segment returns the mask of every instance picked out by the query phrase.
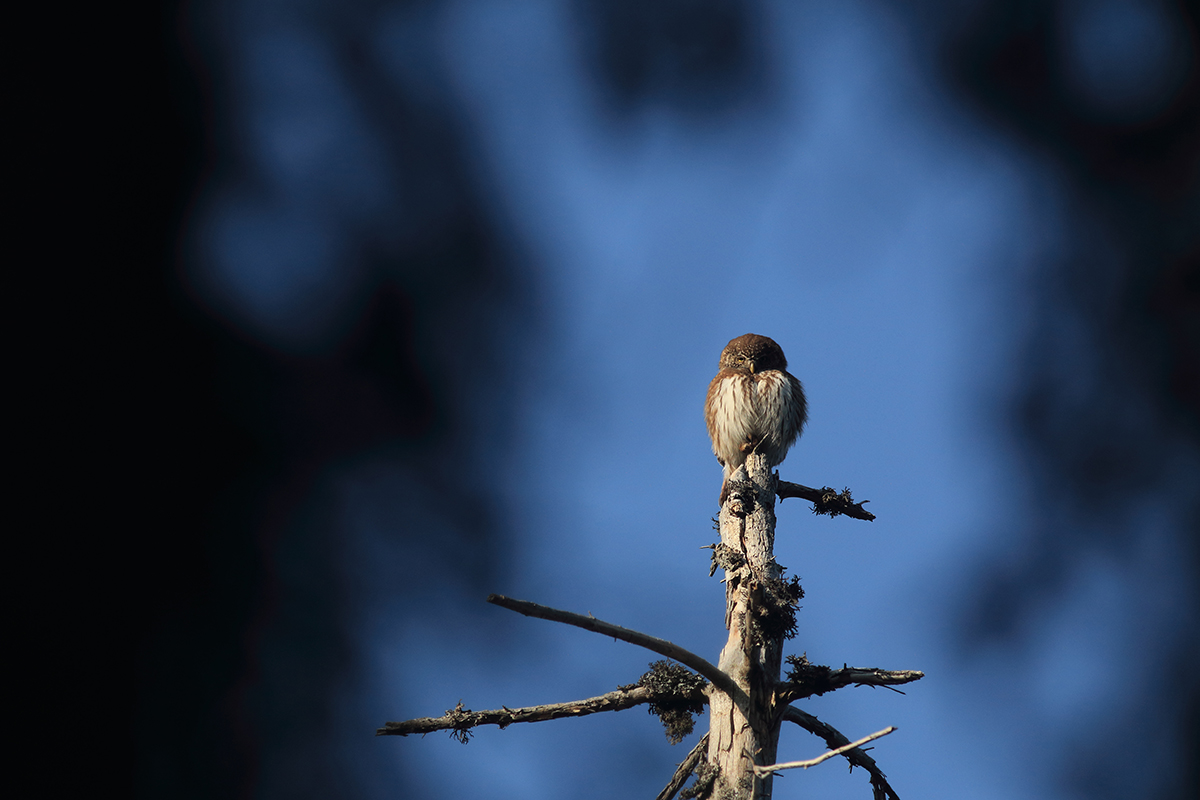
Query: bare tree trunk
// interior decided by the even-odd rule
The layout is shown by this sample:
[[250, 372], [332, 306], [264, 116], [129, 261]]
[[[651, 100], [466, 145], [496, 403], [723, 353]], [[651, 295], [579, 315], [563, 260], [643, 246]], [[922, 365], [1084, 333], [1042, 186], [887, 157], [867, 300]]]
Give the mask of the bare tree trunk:
[[783, 633], [766, 633], [762, 621], [773, 614], [772, 600], [763, 591], [768, 586], [781, 583], [782, 570], [773, 558], [773, 545], [776, 520], [774, 511], [776, 479], [764, 455], [753, 453], [730, 479], [730, 493], [720, 512], [719, 525], [723, 545], [746, 557], [745, 565], [725, 571], [727, 601], [726, 626], [730, 633], [717, 665], [735, 681], [744, 694], [736, 700], [722, 692], [712, 691], [710, 706], [710, 731], [708, 762], [720, 768], [713, 795], [744, 800], [771, 798], [772, 776], [756, 777], [752, 766], [775, 764], [780, 724], [772, 703], [781, 668]]
[[[795, 612], [804, 593], [795, 577], [786, 582], [773, 554], [776, 497], [801, 497], [813, 503], [815, 513], [867, 520], [875, 519], [847, 490], [819, 489], [778, 481], [764, 455], [751, 454], [723, 486], [719, 527], [722, 543], [713, 547], [713, 566], [724, 568], [727, 600], [726, 623], [729, 635], [717, 665], [669, 641], [584, 615], [499, 595], [489, 595], [488, 602], [525, 615], [567, 624], [637, 645], [679, 663], [659, 661], [635, 684], [619, 686], [616, 691], [582, 700], [529, 707], [471, 711], [461, 703], [441, 716], [386, 723], [376, 734], [405, 736], [444, 730], [465, 743], [477, 726], [511, 724], [582, 716], [645, 704], [661, 719], [670, 742], [677, 743], [693, 731], [693, 716], [708, 699], [710, 731], [689, 753], [658, 797], [667, 800], [677, 796], [699, 800], [770, 800], [774, 772], [811, 767], [839, 755], [868, 773], [875, 800], [900, 800], [875, 761], [859, 748], [896, 730], [891, 726], [853, 742], [832, 726], [789, 704], [851, 685], [892, 686], [910, 683], [925, 677], [919, 670], [894, 671], [844, 666], [838, 670], [789, 656], [789, 678], [780, 682], [783, 642], [796, 632]], [[776, 763], [779, 729], [784, 719], [825, 740], [829, 750], [816, 758]], [[683, 788], [692, 773], [696, 783]]]

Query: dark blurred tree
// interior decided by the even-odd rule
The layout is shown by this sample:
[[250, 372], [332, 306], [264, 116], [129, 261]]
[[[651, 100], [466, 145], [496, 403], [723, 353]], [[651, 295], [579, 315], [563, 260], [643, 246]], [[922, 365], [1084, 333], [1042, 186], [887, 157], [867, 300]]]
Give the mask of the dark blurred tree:
[[[1056, 602], [1087, 553], [1105, 554], [1124, 564], [1137, 537], [1154, 537], [1183, 560], [1192, 584], [1154, 674], [1129, 676], [1129, 694], [1140, 698], [1137, 713], [1113, 719], [1069, 755], [1063, 773], [1070, 792], [1091, 798], [1125, 796], [1133, 773], [1142, 766], [1117, 741], [1181, 743], [1159, 797], [1200, 797], [1200, 519], [1200, 76], [1196, 3], [979, 2], [948, 36], [946, 67], [963, 96], [983, 117], [1055, 162], [1067, 182], [1063, 256], [1035, 274], [1033, 324], [1024, 348], [1024, 369], [1013, 399], [1013, 426], [1023, 444], [1023, 469], [1035, 507], [1016, 559], [982, 569], [980, 594], [967, 628], [975, 641], [1015, 642], [1040, 611]], [[1164, 525], [1145, 525], [1145, 509], [1160, 511]]]
[[[45, 91], [45, 107], [60, 107], [62, 125], [39, 125], [62, 136], [45, 149], [54, 158], [77, 157], [59, 182], [45, 185], [64, 213], [47, 241], [64, 252], [51, 262], [76, 265], [38, 323], [62, 328], [61, 352], [45, 360], [52, 414], [70, 461], [44, 445], [46, 503], [58, 518], [46, 527], [55, 543], [69, 530], [74, 573], [58, 581], [80, 589], [56, 684], [71, 687], [59, 721], [84, 713], [105, 742], [57, 773], [73, 787], [86, 774], [119, 774], [114, 791], [145, 797], [197, 797], [266, 794], [327, 796], [352, 792], [332, 759], [333, 692], [349, 668], [347, 588], [338, 572], [339, 532], [324, 480], [347, 463], [376, 457], [397, 464], [411, 477], [410, 496], [398, 499], [411, 519], [394, 589], [424, 618], [454, 611], [429, 602], [422, 575], [473, 587], [502, 566], [499, 525], [481, 477], [503, 469], [499, 452], [472, 439], [476, 416], [504, 426], [518, 364], [537, 355], [514, 331], [536, 303], [496, 209], [483, 202], [453, 96], [420, 25], [438, 0], [336, 4], [167, 3], [107, 11], [80, 37], [90, 41], [65, 81]], [[284, 18], [328, 44], [352, 105], [366, 110], [366, 125], [391, 156], [391, 211], [356, 228], [344, 266], [368, 277], [344, 318], [291, 350], [216, 308], [195, 290], [196, 214], [225, 187], [260, 198], [273, 190], [248, 140], [247, 66], [235, 43], [248, 25]], [[623, 111], [658, 102], [702, 118], [759, 95], [766, 69], [753, 43], [757, 20], [752, 3], [724, 2], [579, 6], [598, 77]], [[400, 54], [406, 75], [381, 64], [373, 37], [385, 13], [407, 14], [416, 29]], [[262, 786], [264, 763], [289, 763], [292, 784]], [[336, 216], [338, 199], [316, 193], [326, 213]], [[97, 696], [116, 701], [96, 714]]]
[[765, 24], [757, 0], [661, 0], [652, 3], [633, 0], [573, 0], [580, 41], [589, 59], [593, 75], [611, 109], [619, 118], [649, 106], [660, 105], [687, 115], [695, 122], [702, 122], [763, 101], [768, 96], [771, 74], [770, 55], [764, 51], [761, 26]]
[[[95, 415], [117, 426], [126, 471], [106, 474], [99, 492], [111, 496], [124, 485], [137, 485], [136, 515], [124, 515], [114, 579], [122, 585], [119, 640], [107, 648], [132, 655], [122, 704], [134, 720], [118, 747], [133, 760], [132, 793], [142, 797], [210, 797], [269, 793], [323, 797], [350, 792], [331, 757], [334, 691], [348, 670], [347, 589], [338, 573], [339, 532], [325, 480], [345, 464], [364, 459], [386, 460], [411, 475], [410, 496], [397, 500], [412, 517], [401, 537], [419, 537], [435, 524], [441, 538], [409, 542], [395, 587], [421, 616], [454, 613], [399, 576], [449, 576], [465, 591], [501, 568], [500, 525], [482, 477], [502, 469], [502, 452], [473, 438], [481, 420], [501, 429], [512, 416], [509, 392], [521, 363], [537, 356], [521, 333], [537, 301], [499, 210], [483, 200], [454, 95], [420, 26], [439, 2], [364, 2], [348, 5], [313, 3], [290, 6], [165, 2], [123, 32], [127, 96], [120, 155], [128, 165], [119, 208], [109, 209], [132, 243], [95, 296], [113, 302], [103, 335], [90, 341], [113, 396], [94, 404]], [[368, 132], [388, 150], [389, 213], [356, 226], [342, 266], [366, 276], [343, 318], [309, 337], [302, 348], [283, 346], [208, 302], [191, 280], [198, 258], [195, 216], [224, 189], [257, 199], [275, 192], [248, 140], [253, 99], [237, 40], [249, 26], [286, 18], [291, 29], [314, 32], [328, 48], [350, 104], [364, 111]], [[598, 33], [592, 43], [606, 80], [626, 107], [650, 100], [703, 111], [719, 95], [736, 101], [761, 78], [750, 39], [754, 20], [745, 3], [718, 2], [643, 10], [594, 4], [583, 8]], [[388, 13], [400, 13], [414, 26], [397, 64], [382, 65], [374, 35]], [[265, 763], [289, 763], [290, 784], [261, 785]], [[314, 201], [335, 217], [340, 198], [315, 192]]]
[[[367, 458], [392, 463], [405, 474], [407, 525], [398, 529], [395, 593], [413, 600], [413, 612], [432, 617], [455, 609], [420, 596], [421, 581], [403, 576], [444, 575], [461, 593], [503, 567], [499, 516], [481, 476], [501, 470], [503, 426], [513, 416], [509, 391], [528, 346], [522, 342], [535, 301], [512, 257], [513, 243], [479, 193], [448, 88], [429, 87], [418, 99], [374, 61], [367, 43], [383, 3], [358, 3], [343, 12], [312, 3], [294, 12], [329, 40], [354, 101], [374, 112], [367, 123], [393, 156], [394, 214], [365, 222], [347, 251], [345, 268], [359, 270], [366, 290], [345, 318], [298, 350], [280, 346], [204, 305], [185, 277], [199, 256], [187, 232], [206, 197], [232, 183], [268, 192], [245, 138], [246, 95], [229, 38], [235, 6], [168, 2], [133, 28], [139, 93], [123, 123], [136, 142], [119, 152], [130, 164], [120, 201], [131, 247], [109, 262], [96, 301], [107, 305], [107, 324], [83, 342], [105, 374], [88, 421], [114, 426], [105, 443], [121, 456], [97, 467], [104, 494], [136, 490], [136, 501], [121, 516], [112, 579], [122, 594], [105, 650], [132, 659], [122, 676], [124, 714], [134, 718], [119, 746], [134, 765], [130, 793], [142, 797], [228, 797], [264, 792], [259, 782], [266, 760], [294, 763], [294, 786], [272, 785], [270, 793], [325, 797], [350, 791], [334, 760], [331, 726], [335, 690], [347, 675], [349, 586], [340, 571], [340, 533], [327, 482], [339, 469]], [[501, 428], [490, 443], [474, 438], [480, 418]]]

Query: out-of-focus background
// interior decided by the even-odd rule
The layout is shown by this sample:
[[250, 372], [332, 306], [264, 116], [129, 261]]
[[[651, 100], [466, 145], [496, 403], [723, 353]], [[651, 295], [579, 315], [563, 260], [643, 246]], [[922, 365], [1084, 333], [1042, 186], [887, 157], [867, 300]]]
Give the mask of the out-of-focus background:
[[[134, 82], [106, 88], [125, 110], [84, 119], [124, 140], [112, 187], [137, 199], [110, 212], [130, 247], [107, 253], [89, 279], [109, 327], [77, 347], [106, 377], [87, 386], [113, 408], [108, 441], [139, 465], [122, 485], [138, 498], [113, 546], [128, 557], [112, 582], [131, 594], [105, 647], [131, 655], [118, 762], [136, 798], [653, 797], [695, 739], [672, 748], [645, 709], [477, 733], [467, 747], [445, 736], [374, 738], [385, 720], [584, 698], [636, 680], [654, 656], [631, 646], [485, 605], [490, 591], [577, 611], [670, 639], [714, 660], [724, 640], [722, 586], [706, 574], [720, 475], [703, 428], [701, 402], [724, 343], [748, 331], [778, 340], [810, 396], [811, 423], [780, 475], [807, 485], [849, 486], [879, 517], [874, 523], [814, 517], [800, 500], [780, 505], [777, 557], [807, 590], [792, 651], [823, 664], [925, 670], [906, 694], [850, 688], [802, 705], [852, 738], [895, 724], [873, 753], [902, 798], [1196, 798], [1200, 789], [1200, 203], [1200, 55], [1197, 4], [1150, 0], [784, 2], [780, 0], [343, 0], [164, 3], [127, 52]], [[776, 780], [776, 797], [870, 797], [866, 776], [835, 761]], [[784, 732], [780, 758], [813, 757], [824, 745], [798, 729]]]

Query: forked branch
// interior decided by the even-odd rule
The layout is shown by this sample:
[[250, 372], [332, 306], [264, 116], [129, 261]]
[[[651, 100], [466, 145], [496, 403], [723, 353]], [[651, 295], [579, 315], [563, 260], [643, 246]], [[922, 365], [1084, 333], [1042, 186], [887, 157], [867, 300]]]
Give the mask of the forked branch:
[[[839, 750], [852, 743], [841, 732], [813, 716], [790, 706], [784, 710], [783, 719], [794, 723], [824, 740], [830, 749]], [[884, 774], [879, 768], [873, 758], [860, 748], [855, 747], [841, 752], [851, 765], [861, 767], [869, 773], [872, 787], [874, 800], [899, 800], [898, 796], [888, 783]]]

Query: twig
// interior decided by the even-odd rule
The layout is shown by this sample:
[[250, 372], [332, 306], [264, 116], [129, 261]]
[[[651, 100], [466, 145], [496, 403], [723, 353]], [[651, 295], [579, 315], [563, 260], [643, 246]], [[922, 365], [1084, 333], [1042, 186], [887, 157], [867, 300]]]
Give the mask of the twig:
[[848, 489], [840, 493], [828, 487], [817, 489], [781, 480], [777, 484], [776, 493], [780, 499], [793, 498], [804, 499], [814, 504], [814, 513], [825, 514], [832, 516], [844, 515], [857, 519], [873, 521], [876, 517], [861, 506], [868, 501], [854, 502]]
[[680, 765], [665, 788], [657, 795], [656, 800], [671, 800], [683, 786], [707, 751], [709, 739], [709, 734], [705, 733]]
[[[824, 740], [830, 749], [839, 749], [850, 743], [848, 738], [832, 727], [813, 716], [788, 705], [783, 714], [783, 719], [794, 723]], [[874, 800], [899, 800], [898, 796], [888, 783], [884, 774], [879, 768], [873, 758], [860, 749], [854, 748], [841, 753], [851, 765], [863, 768], [870, 774], [870, 782], [872, 786]]]
[[524, 615], [568, 624], [634, 644], [668, 657], [692, 669], [707, 679], [718, 689], [735, 698], [735, 702], [742, 702], [748, 699], [731, 677], [717, 667], [701, 657], [668, 641], [590, 617], [500, 595], [492, 594], [487, 597], [488, 602]]
[[376, 735], [394, 735], [425, 734], [440, 730], [452, 730], [464, 732], [474, 727], [491, 724], [497, 725], [502, 729], [513, 723], [536, 722], [569, 717], [577, 717], [601, 712], [622, 710], [641, 704], [649, 703], [659, 698], [662, 693], [645, 687], [636, 686], [629, 688], [624, 688], [595, 697], [577, 701], [512, 709], [490, 710], [475, 712], [463, 708], [460, 702], [456, 708], [437, 718], [419, 718], [401, 722], [387, 722], [383, 728], [377, 729]]
[[806, 769], [819, 764], [828, 759], [887, 735], [898, 729], [894, 725], [879, 731], [856, 741], [828, 751], [812, 759], [779, 763], [767, 766], [755, 765], [754, 770], [759, 777], [764, 777], [785, 769], [800, 768]]

